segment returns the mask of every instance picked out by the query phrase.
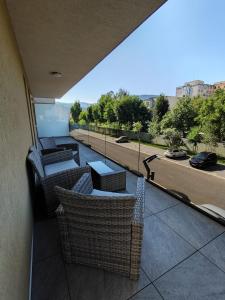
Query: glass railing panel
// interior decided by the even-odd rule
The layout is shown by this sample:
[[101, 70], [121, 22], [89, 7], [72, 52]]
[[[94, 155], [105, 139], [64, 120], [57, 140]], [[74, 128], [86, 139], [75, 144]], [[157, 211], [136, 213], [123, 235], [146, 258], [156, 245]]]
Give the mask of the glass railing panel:
[[[154, 182], [165, 188], [169, 191], [174, 193], [183, 200], [187, 202], [191, 202], [199, 206], [209, 204], [225, 210], [225, 180], [225, 175], [223, 175], [225, 168], [223, 168], [220, 175], [218, 171], [211, 170], [212, 174], [208, 173], [210, 169], [206, 171], [193, 169], [189, 165], [189, 156], [186, 159], [174, 160], [169, 159], [164, 156], [164, 149], [154, 147], [146, 143], [142, 140], [140, 144], [138, 142], [138, 134], [131, 131], [124, 131], [113, 129], [97, 127], [98, 126], [81, 127], [73, 131], [73, 136], [84, 143], [91, 146], [92, 149], [132, 171], [143, 174], [145, 177], [147, 174], [143, 162], [143, 160], [152, 155], [156, 154], [157, 158], [151, 161], [149, 165], [151, 172], [154, 172]], [[122, 136], [126, 136], [130, 139], [128, 143], [116, 143], [116, 139]]]

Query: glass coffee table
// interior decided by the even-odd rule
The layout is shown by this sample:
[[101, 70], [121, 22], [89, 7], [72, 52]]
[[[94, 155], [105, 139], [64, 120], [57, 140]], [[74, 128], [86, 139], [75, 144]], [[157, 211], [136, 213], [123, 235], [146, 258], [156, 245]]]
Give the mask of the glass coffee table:
[[103, 161], [95, 161], [91, 162], [87, 162], [87, 165], [90, 165], [92, 177], [94, 188], [102, 190], [110, 191], [114, 191], [125, 190], [126, 188], [126, 171], [124, 170], [114, 170], [110, 167], [106, 165]]

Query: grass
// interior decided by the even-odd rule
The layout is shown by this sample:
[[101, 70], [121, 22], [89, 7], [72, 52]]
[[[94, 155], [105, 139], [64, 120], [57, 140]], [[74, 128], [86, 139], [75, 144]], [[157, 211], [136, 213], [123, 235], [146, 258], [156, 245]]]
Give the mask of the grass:
[[[141, 141], [140, 143], [144, 145], [150, 146], [161, 149], [166, 150], [169, 148], [165, 145], [157, 144], [155, 144]], [[137, 140], [132, 140], [132, 142], [139, 143]]]

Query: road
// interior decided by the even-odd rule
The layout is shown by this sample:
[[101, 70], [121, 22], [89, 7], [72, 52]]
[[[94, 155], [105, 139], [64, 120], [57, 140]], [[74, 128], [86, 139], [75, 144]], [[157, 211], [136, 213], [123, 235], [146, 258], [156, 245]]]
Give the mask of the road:
[[[215, 205], [225, 210], [225, 179], [222, 177], [212, 175], [206, 172], [187, 167], [163, 158], [157, 159], [151, 162], [151, 170], [155, 172], [155, 181], [166, 188], [182, 196], [187, 200], [199, 205], [208, 203]], [[90, 135], [89, 138], [84, 134], [73, 133], [72, 135], [76, 138], [81, 139], [85, 142], [90, 144], [93, 149], [105, 155], [105, 144], [106, 146], [106, 155], [110, 158], [127, 167], [132, 170], [138, 170], [138, 153], [137, 151], [115, 143], [109, 142], [95, 136]], [[145, 176], [146, 172], [142, 163], [140, 164], [140, 170]], [[146, 157], [146, 153], [140, 153], [140, 162]], [[156, 154], [158, 149], [155, 149]]]

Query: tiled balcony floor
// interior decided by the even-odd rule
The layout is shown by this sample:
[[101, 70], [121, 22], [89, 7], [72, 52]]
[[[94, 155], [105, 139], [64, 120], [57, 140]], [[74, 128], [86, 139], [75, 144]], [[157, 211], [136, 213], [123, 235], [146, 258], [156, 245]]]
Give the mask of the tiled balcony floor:
[[[56, 220], [52, 219], [36, 222], [34, 228], [34, 247], [33, 270], [32, 300], [118, 300], [133, 299], [137, 300], [156, 299], [225, 299], [225, 227], [215, 222], [158, 189], [146, 183], [144, 236], [140, 280], [136, 282], [115, 274], [79, 265], [64, 265], [60, 252], [60, 246]], [[81, 162], [97, 160], [105, 158], [80, 144]], [[135, 193], [137, 177], [127, 171], [127, 191]], [[107, 160], [109, 165], [119, 169], [120, 167]]]

